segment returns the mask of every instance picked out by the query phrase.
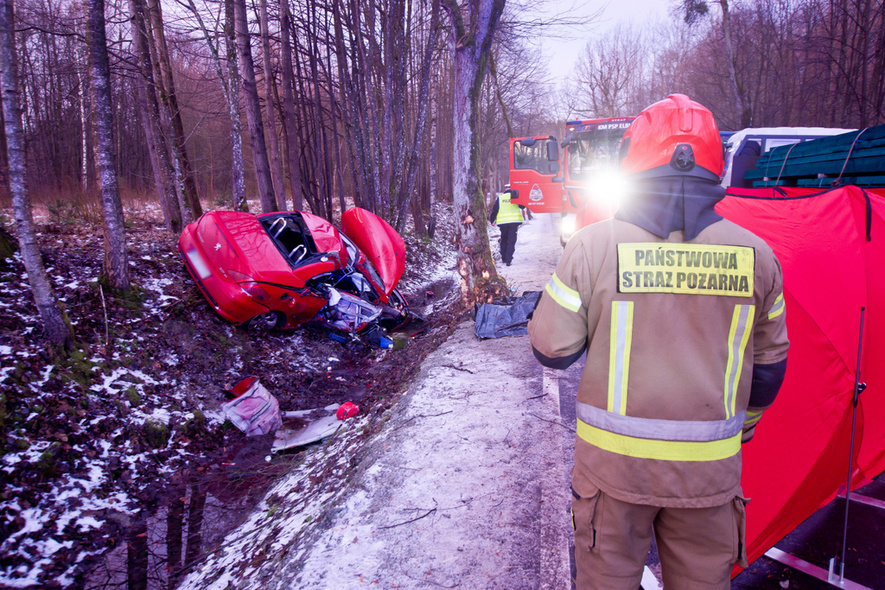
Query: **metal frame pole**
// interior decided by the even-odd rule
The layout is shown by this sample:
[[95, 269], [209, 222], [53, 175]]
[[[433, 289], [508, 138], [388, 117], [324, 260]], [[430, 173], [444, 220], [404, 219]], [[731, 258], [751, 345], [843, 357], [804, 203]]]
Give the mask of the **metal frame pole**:
[[[832, 557], [829, 564], [828, 582], [841, 584], [844, 580], [844, 570], [847, 545], [848, 517], [851, 489], [851, 480], [853, 469], [853, 450], [855, 438], [857, 409], [859, 401], [859, 395], [866, 387], [866, 383], [861, 383], [859, 379], [860, 375], [861, 358], [863, 343], [863, 331], [865, 307], [861, 306], [860, 327], [853, 399], [853, 411], [849, 452], [848, 473], [845, 498], [846, 500], [841, 554], [840, 558]], [[835, 572], [835, 566], [838, 560], [839, 567], [838, 578]]]

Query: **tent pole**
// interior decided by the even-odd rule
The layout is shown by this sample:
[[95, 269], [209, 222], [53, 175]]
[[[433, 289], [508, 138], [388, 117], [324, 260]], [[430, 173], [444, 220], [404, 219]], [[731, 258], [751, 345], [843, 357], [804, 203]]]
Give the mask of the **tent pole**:
[[845, 498], [846, 499], [841, 556], [837, 561], [837, 557], [832, 557], [829, 564], [828, 581], [832, 583], [836, 581], [837, 575], [835, 571], [835, 564], [839, 563], [838, 582], [844, 581], [844, 569], [847, 544], [848, 514], [850, 501], [852, 472], [857, 410], [860, 393], [866, 388], [866, 384], [859, 381], [862, 348], [863, 342], [863, 330], [865, 309], [863, 305], [860, 309], [860, 325], [857, 360], [853, 398], [853, 411], [849, 452], [848, 473]]

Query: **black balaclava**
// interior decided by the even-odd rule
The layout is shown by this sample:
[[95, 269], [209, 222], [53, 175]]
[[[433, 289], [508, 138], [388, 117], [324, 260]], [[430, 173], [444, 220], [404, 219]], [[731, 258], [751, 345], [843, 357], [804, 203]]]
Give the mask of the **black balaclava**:
[[686, 242], [692, 240], [705, 228], [723, 217], [714, 211], [715, 204], [725, 197], [725, 189], [718, 184], [716, 180], [696, 176], [680, 175], [645, 177], [638, 173], [634, 178], [634, 190], [630, 196], [620, 207], [614, 217], [638, 226], [666, 240], [672, 231], [684, 230]]

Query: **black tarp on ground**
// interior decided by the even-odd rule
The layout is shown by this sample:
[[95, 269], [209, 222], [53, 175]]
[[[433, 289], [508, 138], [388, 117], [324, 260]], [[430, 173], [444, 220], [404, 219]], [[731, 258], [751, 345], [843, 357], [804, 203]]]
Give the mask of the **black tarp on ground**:
[[475, 336], [480, 339], [488, 339], [527, 334], [528, 315], [535, 309], [541, 293], [537, 291], [527, 292], [518, 297], [483, 304], [477, 309], [475, 321]]

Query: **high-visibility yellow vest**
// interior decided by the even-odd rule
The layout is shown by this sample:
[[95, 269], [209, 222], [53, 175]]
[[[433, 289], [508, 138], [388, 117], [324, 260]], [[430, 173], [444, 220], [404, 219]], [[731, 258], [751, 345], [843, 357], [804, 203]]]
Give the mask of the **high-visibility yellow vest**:
[[498, 194], [499, 209], [496, 218], [496, 224], [517, 223], [524, 221], [520, 207], [511, 203], [511, 195], [510, 191]]

